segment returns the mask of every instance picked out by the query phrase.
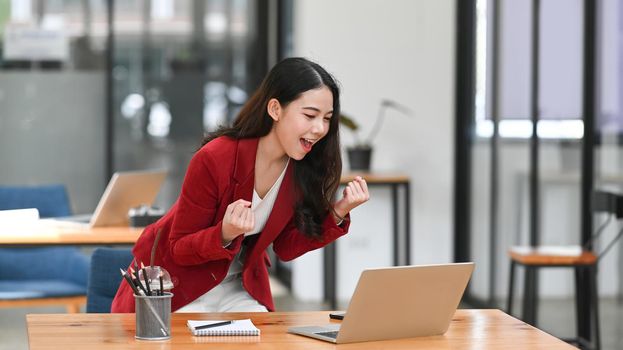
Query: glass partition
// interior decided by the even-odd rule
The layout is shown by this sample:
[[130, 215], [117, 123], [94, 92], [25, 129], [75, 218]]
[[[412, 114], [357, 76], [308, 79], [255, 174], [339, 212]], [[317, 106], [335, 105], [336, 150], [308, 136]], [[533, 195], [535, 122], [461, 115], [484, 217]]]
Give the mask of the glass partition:
[[0, 184], [28, 184], [61, 183], [67, 185], [75, 213], [93, 212], [112, 171], [165, 168], [170, 172], [156, 204], [166, 209], [173, 203], [179, 191], [188, 161], [199, 146], [204, 133], [232, 120], [250, 93], [256, 88], [268, 69], [268, 35], [278, 36], [270, 31], [269, 10], [267, 2], [256, 0], [129, 0], [119, 1], [97, 0], [0, 0], [0, 136]]
[[165, 168], [169, 170], [168, 179], [158, 199], [158, 205], [167, 208], [172, 204], [179, 192], [187, 164], [200, 143], [205, 132], [213, 131], [217, 126], [232, 120], [266, 71], [266, 67], [258, 67], [256, 57], [266, 56], [266, 48], [256, 46], [257, 36], [263, 32], [257, 29], [258, 1], [250, 0], [227, 1], [223, 0], [194, 1], [188, 0], [171, 0], [147, 1], [121, 1], [114, 14], [114, 58], [113, 69], [114, 93], [113, 103], [114, 125], [114, 152], [113, 162], [115, 170], [151, 168]]
[[106, 35], [108, 31], [105, 0], [78, 1], [64, 0], [49, 1], [3, 0], [0, 4], [0, 31], [2, 43], [0, 47], [0, 122], [0, 185], [27, 185], [61, 183], [67, 186], [74, 213], [84, 213], [93, 211], [107, 180], [105, 172], [105, 138], [104, 134], [106, 117], [105, 76]]

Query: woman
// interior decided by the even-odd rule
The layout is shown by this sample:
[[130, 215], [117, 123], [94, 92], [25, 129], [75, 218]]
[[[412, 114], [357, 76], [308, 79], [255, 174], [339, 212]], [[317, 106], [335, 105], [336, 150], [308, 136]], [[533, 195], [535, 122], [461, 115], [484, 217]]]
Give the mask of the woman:
[[[242, 109], [232, 127], [223, 128], [208, 136], [190, 162], [178, 200], [162, 219], [146, 228], [133, 249], [135, 260], [148, 263], [152, 246], [156, 246], [154, 265], [161, 265], [169, 271], [175, 285], [171, 310], [185, 312], [274, 311], [267, 270], [270, 261], [265, 250], [272, 243], [276, 255], [284, 261], [291, 260], [311, 250], [325, 246], [346, 233], [349, 225], [349, 212], [370, 198], [365, 180], [359, 176], [345, 187], [342, 198], [334, 202], [341, 172], [339, 136], [339, 90], [335, 81], [321, 66], [302, 58], [289, 58], [280, 62], [271, 70], [258, 89]], [[134, 312], [133, 294], [127, 283], [122, 283], [112, 304], [112, 312]]]

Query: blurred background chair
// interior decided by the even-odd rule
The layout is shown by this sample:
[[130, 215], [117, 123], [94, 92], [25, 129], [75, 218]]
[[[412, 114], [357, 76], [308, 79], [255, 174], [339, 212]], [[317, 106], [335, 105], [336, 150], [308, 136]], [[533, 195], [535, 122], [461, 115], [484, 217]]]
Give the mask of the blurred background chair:
[[[67, 312], [80, 312], [80, 307], [86, 303], [86, 290], [89, 258], [74, 247], [60, 247], [14, 248], [0, 248], [0, 307], [26, 307], [56, 305], [64, 305]], [[69, 216], [71, 211], [67, 194], [64, 185], [48, 185], [22, 187], [0, 186], [0, 210], [34, 208], [38, 209], [41, 218]]]
[[87, 313], [109, 313], [111, 308], [111, 304], [122, 279], [119, 268], [126, 269], [130, 264], [133, 258], [132, 254], [130, 249], [96, 248], [92, 254], [87, 291], [87, 304], [86, 309]]
[[[623, 234], [623, 229], [597, 254], [593, 250], [593, 244], [608, 225], [614, 216], [619, 221], [623, 216], [623, 196], [596, 190], [593, 194], [593, 212], [608, 213], [607, 220], [598, 228], [588, 242], [581, 246], [515, 246], [508, 250], [511, 262], [507, 306], [507, 313], [512, 314], [514, 291], [514, 280], [516, 266], [521, 264], [525, 269], [525, 283], [535, 283], [538, 277], [536, 272], [540, 268], [558, 268], [562, 267], [573, 268], [575, 273], [576, 305], [576, 327], [578, 334], [576, 338], [563, 340], [576, 344], [583, 349], [600, 349], [601, 345], [598, 301], [599, 301], [597, 282], [598, 263]], [[522, 320], [536, 326], [538, 306], [537, 291], [534, 285], [529, 289], [531, 295], [523, 295], [523, 305]], [[581, 300], [586, 298], [582, 296], [584, 283], [588, 283], [591, 289], [590, 304], [591, 315], [584, 315], [580, 304]], [[590, 333], [594, 335], [594, 341], [580, 336], [581, 323], [588, 319]]]

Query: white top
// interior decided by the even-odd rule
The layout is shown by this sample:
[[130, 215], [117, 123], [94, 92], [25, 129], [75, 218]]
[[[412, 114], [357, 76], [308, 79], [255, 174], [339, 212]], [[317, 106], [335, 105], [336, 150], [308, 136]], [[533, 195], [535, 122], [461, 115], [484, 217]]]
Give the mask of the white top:
[[[244, 234], [244, 237], [260, 233], [264, 228], [275, 202], [289, 163], [289, 158], [284, 168], [279, 176], [262, 200], [254, 188], [253, 193], [251, 209], [254, 215], [255, 223], [253, 230]], [[232, 262], [228, 271], [227, 276], [228, 276], [242, 272], [242, 270], [244, 263], [243, 258], [245, 253], [244, 244], [241, 249]]]
[[289, 158], [285, 166], [280, 175], [273, 185], [262, 200], [254, 187], [251, 208], [255, 218], [255, 225], [252, 231], [244, 234], [245, 236], [253, 235], [259, 233], [263, 230], [274, 205], [278, 193], [289, 163]]

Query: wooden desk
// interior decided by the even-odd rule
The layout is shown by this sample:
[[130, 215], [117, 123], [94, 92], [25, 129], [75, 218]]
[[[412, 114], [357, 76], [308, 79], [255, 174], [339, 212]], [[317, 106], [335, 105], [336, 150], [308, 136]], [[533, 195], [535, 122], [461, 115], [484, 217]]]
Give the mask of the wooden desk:
[[[203, 349], [211, 347], [207, 343], [217, 343], [213, 348], [224, 349], [235, 349], [251, 347], [257, 349], [337, 349], [335, 344], [287, 333], [287, 327], [294, 326], [329, 323], [328, 312], [277, 312], [271, 313], [181, 314], [176, 312], [172, 316], [172, 338], [165, 341], [140, 341], [134, 339], [135, 325], [135, 314], [31, 314], [27, 316], [29, 346], [31, 350], [48, 349], [78, 350], [119, 349]], [[347, 344], [339, 345], [339, 349], [499, 349], [576, 349], [568, 344], [544, 332], [522, 322], [498, 310], [458, 310], [446, 335], [386, 341]], [[261, 331], [261, 337], [193, 337], [185, 326], [187, 319], [239, 319], [250, 318]]]
[[9, 246], [24, 247], [58, 245], [78, 245], [82, 246], [91, 245], [133, 245], [136, 241], [142, 232], [144, 228], [120, 227], [86, 228], [59, 226], [52, 224], [46, 224], [38, 226], [30, 232], [4, 232], [0, 229], [0, 246], [5, 247]]

